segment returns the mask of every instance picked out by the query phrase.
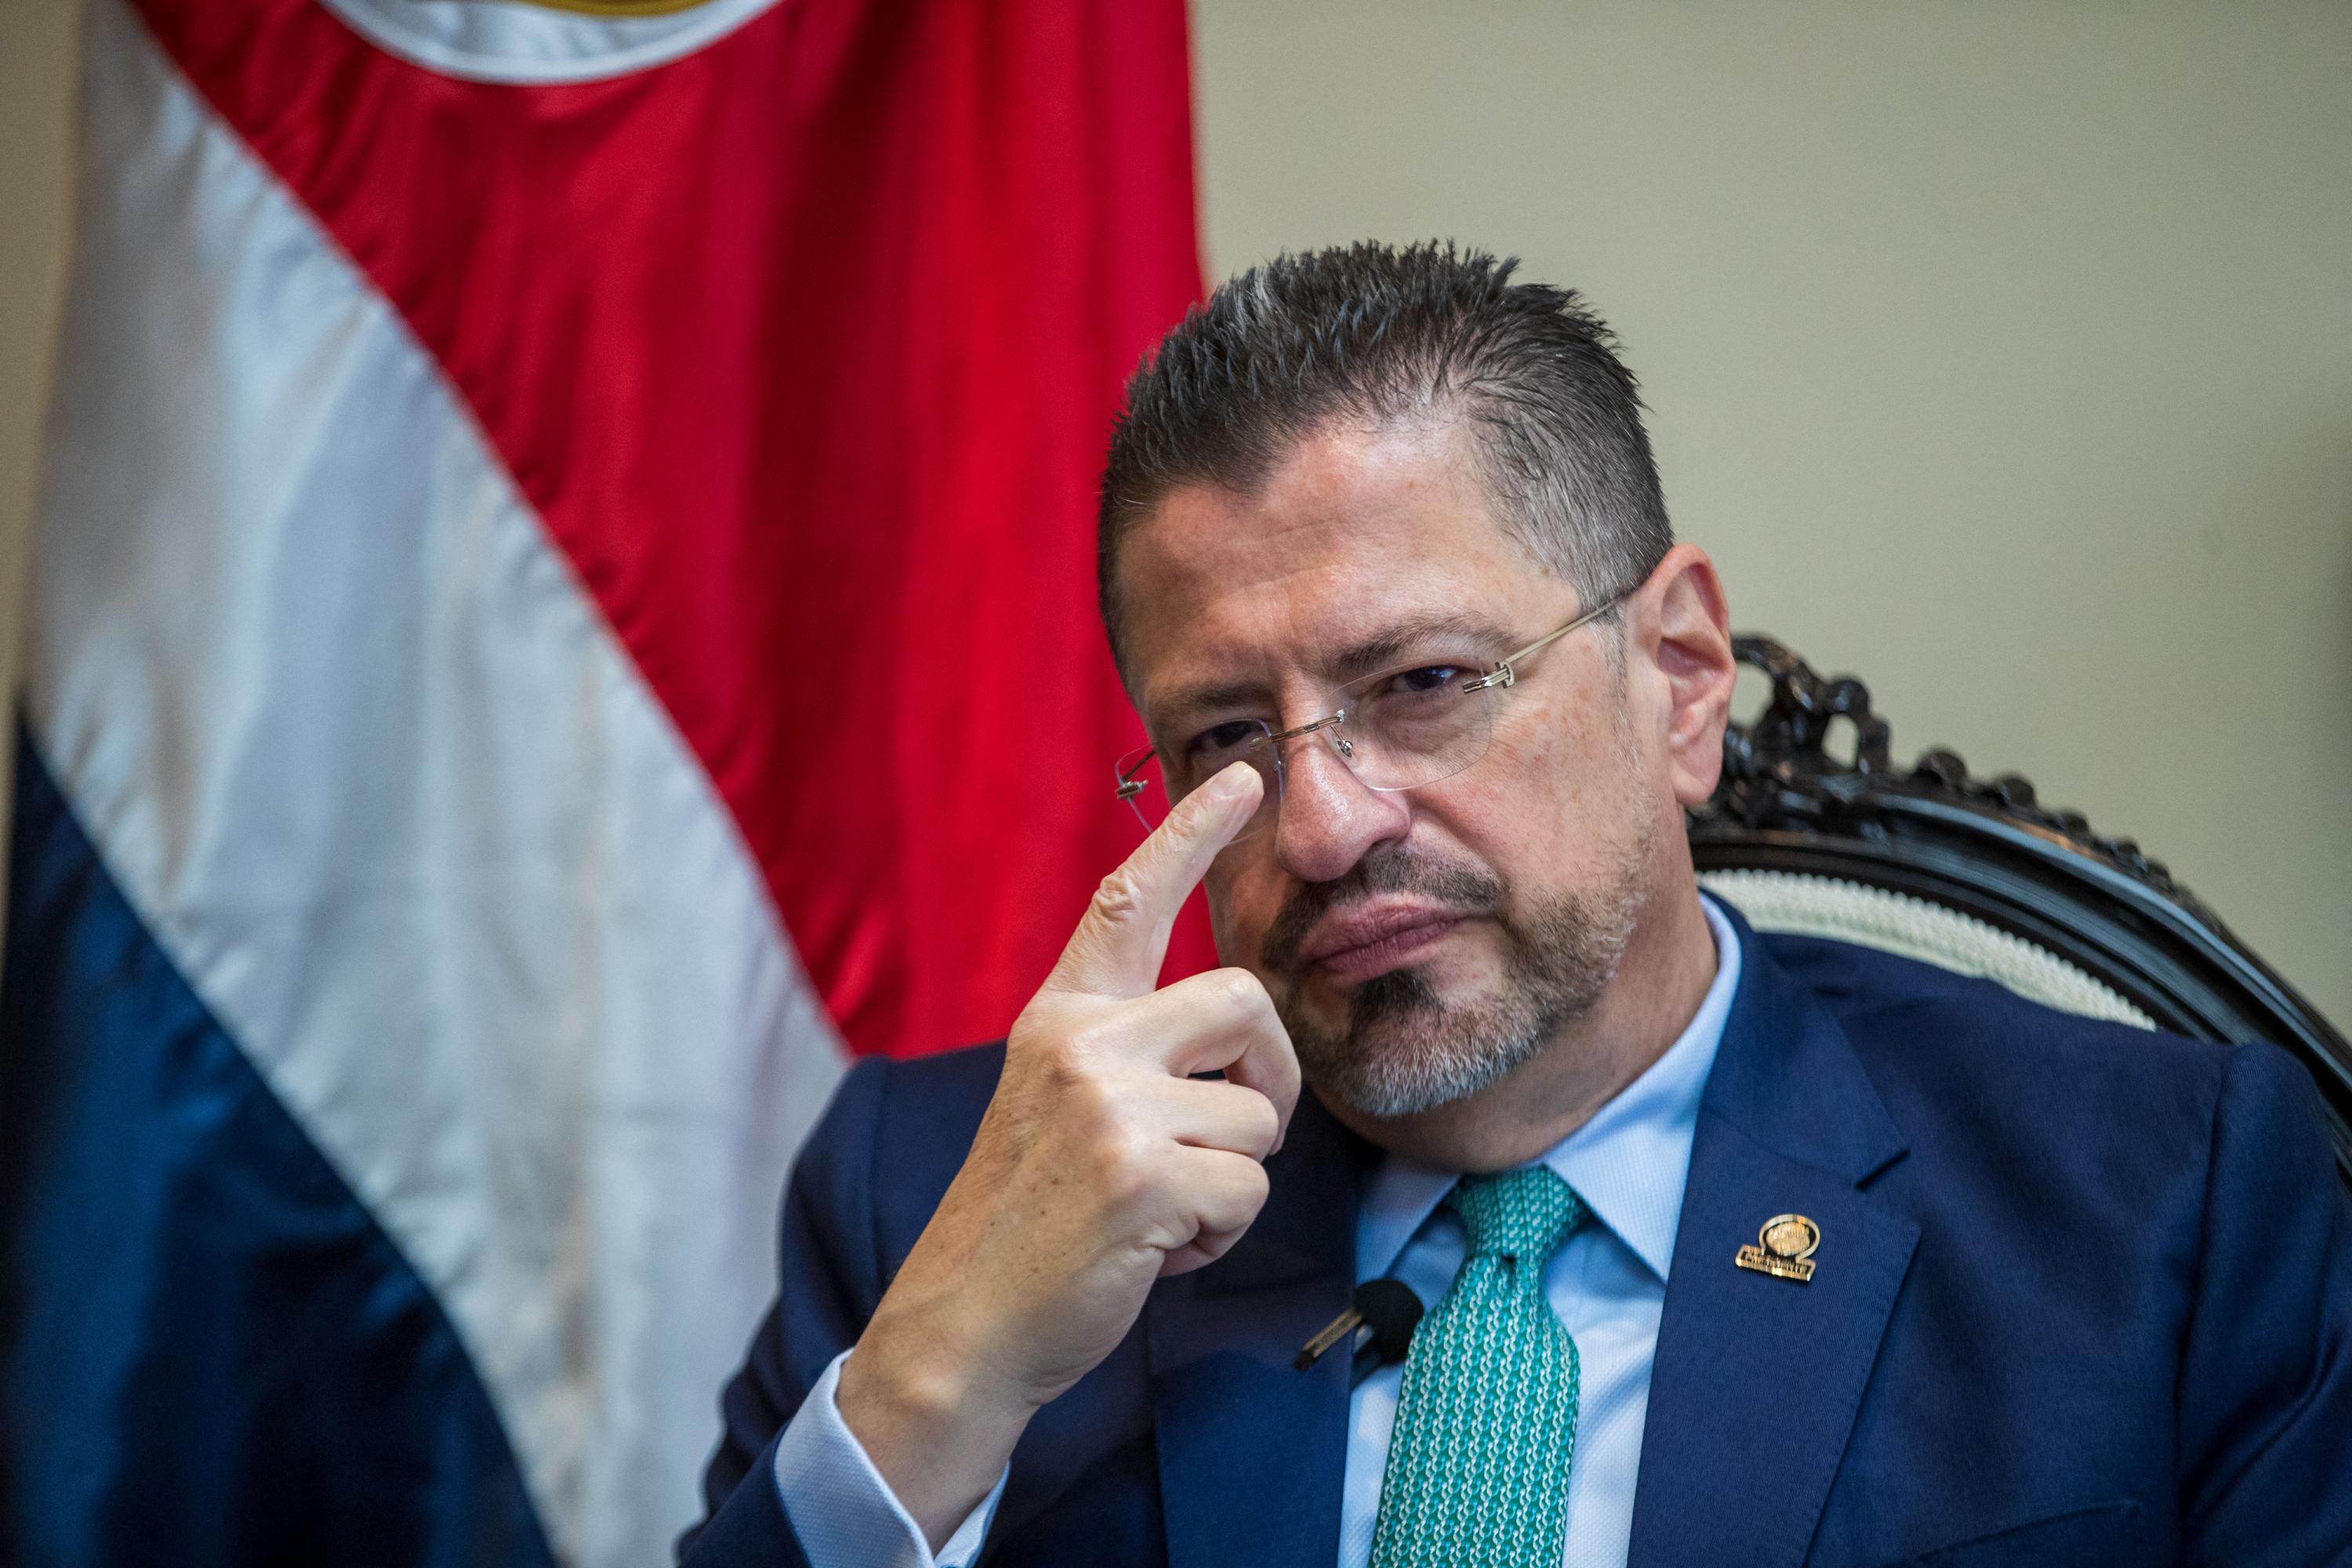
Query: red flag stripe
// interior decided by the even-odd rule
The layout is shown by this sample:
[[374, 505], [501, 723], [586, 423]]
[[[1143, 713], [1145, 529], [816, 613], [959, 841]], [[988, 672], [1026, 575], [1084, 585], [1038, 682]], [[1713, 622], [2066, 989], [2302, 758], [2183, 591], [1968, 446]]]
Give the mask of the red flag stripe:
[[[1197, 295], [1184, 22], [1179, 2], [788, 0], [711, 47], [673, 63], [604, 83], [520, 87], [452, 81], [383, 54], [310, 0], [139, 0], [167, 53], [396, 307], [457, 388], [731, 808], [818, 989], [856, 1049], [919, 1051], [1000, 1032], [1047, 965], [1090, 886], [1134, 841], [1108, 801], [1109, 760], [1135, 735], [1092, 616], [1091, 489], [1120, 381], [1138, 355]], [[1206, 955], [1197, 922], [1178, 963]]]

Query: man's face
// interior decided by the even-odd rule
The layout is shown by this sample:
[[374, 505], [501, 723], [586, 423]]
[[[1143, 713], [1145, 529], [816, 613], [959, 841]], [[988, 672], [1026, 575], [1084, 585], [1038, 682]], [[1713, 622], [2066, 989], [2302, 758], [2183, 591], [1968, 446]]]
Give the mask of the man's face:
[[[1672, 783], [1633, 710], [1641, 675], [1612, 657], [1615, 629], [1601, 625], [1574, 633], [1524, 661], [1517, 685], [1458, 699], [1493, 705], [1487, 749], [1462, 773], [1401, 792], [1370, 789], [1322, 732], [1285, 742], [1284, 790], [1274, 823], [1220, 855], [1205, 883], [1220, 952], [1263, 979], [1288, 1026], [1307, 1076], [1328, 1096], [1373, 1117], [1405, 1116], [1470, 1094], [1536, 1053], [1605, 991], [1655, 883], [1659, 826], [1676, 821]], [[1379, 667], [1450, 666], [1473, 675], [1591, 607], [1497, 526], [1458, 433], [1438, 429], [1328, 429], [1299, 445], [1255, 494], [1197, 486], [1178, 490], [1124, 542], [1118, 565], [1129, 686], [1162, 757], [1180, 759], [1195, 737], [1238, 718], [1287, 729], [1328, 713], [1366, 644], [1396, 641]]]

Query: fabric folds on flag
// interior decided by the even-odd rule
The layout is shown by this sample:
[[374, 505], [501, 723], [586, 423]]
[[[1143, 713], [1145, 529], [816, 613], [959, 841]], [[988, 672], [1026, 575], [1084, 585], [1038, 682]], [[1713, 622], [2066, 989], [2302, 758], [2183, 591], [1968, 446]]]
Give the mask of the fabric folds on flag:
[[851, 1053], [937, 1049], [1002, 1033], [1133, 830], [1110, 800], [1111, 759], [1136, 738], [1092, 612], [1091, 489], [1124, 373], [1197, 294], [1183, 16], [1177, 0], [709, 0], [552, 7], [496, 0], [89, 0], [77, 251], [31, 564], [0, 1058], [0, 1558], [26, 1563], [644, 1564], [692, 1517], [719, 1389], [773, 1287], [774, 1207], [792, 1153]]

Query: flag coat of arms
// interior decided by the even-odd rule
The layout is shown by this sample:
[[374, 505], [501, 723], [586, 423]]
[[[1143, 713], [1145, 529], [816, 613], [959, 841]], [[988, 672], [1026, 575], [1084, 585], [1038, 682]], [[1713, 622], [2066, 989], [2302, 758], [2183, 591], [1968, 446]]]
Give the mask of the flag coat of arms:
[[1111, 759], [1137, 740], [1092, 611], [1091, 491], [1123, 374], [1197, 294], [1183, 15], [1175, 0], [88, 0], [77, 249], [31, 555], [0, 1048], [0, 1553], [26, 1563], [647, 1563], [692, 1517], [719, 1388], [773, 1288], [775, 1205], [793, 1152], [851, 1054], [936, 1049], [1002, 1033], [1131, 831], [1113, 802]]

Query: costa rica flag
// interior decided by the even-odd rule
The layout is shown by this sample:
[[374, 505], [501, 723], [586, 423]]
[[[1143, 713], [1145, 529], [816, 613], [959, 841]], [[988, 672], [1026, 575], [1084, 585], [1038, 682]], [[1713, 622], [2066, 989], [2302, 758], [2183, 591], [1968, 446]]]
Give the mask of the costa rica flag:
[[76, 254], [31, 568], [0, 1047], [0, 1555], [26, 1563], [645, 1564], [692, 1518], [719, 1387], [773, 1288], [775, 1205], [791, 1156], [851, 1053], [933, 1050], [1002, 1033], [1134, 831], [1112, 797], [1112, 759], [1137, 741], [1093, 612], [1092, 490], [1123, 375], [1197, 295], [1184, 15], [1173, 0], [89, 0]]

